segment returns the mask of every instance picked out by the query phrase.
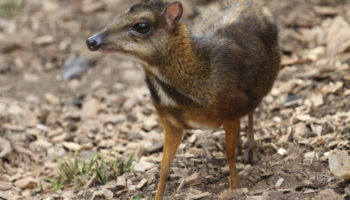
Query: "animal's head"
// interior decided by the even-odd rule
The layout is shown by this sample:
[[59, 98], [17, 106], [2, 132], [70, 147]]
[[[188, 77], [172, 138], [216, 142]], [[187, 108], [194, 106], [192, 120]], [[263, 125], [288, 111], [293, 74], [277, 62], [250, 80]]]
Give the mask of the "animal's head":
[[169, 44], [170, 38], [182, 16], [183, 12], [182, 4], [178, 1], [169, 4], [159, 0], [150, 0], [145, 3], [137, 4], [133, 6], [123, 14], [121, 14], [115, 22], [90, 38], [86, 41], [88, 48], [92, 51], [112, 51], [126, 53], [137, 57], [146, 61], [154, 59], [157, 56], [166, 56], [167, 49]]

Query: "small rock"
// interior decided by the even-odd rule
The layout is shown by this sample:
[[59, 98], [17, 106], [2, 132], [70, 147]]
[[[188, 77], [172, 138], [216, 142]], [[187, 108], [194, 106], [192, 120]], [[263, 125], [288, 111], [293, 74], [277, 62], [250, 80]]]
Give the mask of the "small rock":
[[138, 100], [135, 98], [130, 98], [128, 99], [124, 102], [124, 103], [122, 107], [126, 110], [129, 110], [137, 104]]
[[35, 74], [28, 73], [24, 73], [23, 75], [23, 79], [27, 82], [31, 82], [35, 83], [39, 81], [39, 76]]
[[148, 180], [147, 179], [143, 179], [137, 184], [136, 189], [140, 190], [141, 189], [147, 184]]
[[12, 183], [11, 182], [7, 182], [3, 181], [0, 180], [0, 190], [3, 191], [8, 190], [12, 188]]
[[306, 194], [310, 194], [315, 193], [315, 190], [308, 188], [310, 189], [307, 189], [302, 193]]
[[81, 118], [83, 119], [87, 119], [92, 118], [97, 116], [98, 112], [98, 108], [99, 102], [94, 98], [92, 98], [88, 100], [84, 103], [81, 113]]
[[35, 39], [35, 44], [39, 46], [42, 46], [50, 44], [54, 42], [55, 38], [51, 35], [44, 35], [46, 36], [42, 36]]
[[344, 200], [344, 199], [341, 195], [337, 194], [334, 190], [330, 189], [325, 189], [327, 190], [324, 190], [320, 192], [319, 193], [316, 197], [312, 198], [312, 200]]
[[58, 129], [50, 130], [49, 130], [48, 134], [47, 132], [47, 137], [52, 138], [62, 134], [63, 130], [62, 128], [56, 128]]
[[296, 124], [294, 128], [294, 130], [293, 139], [297, 141], [305, 137], [310, 132], [305, 123], [301, 122], [297, 124]]
[[312, 185], [312, 182], [308, 180], [305, 180], [301, 182], [301, 184], [303, 187], [307, 187]]
[[147, 170], [152, 168], [154, 165], [155, 164], [151, 163], [145, 161], [141, 161], [135, 165], [134, 170], [137, 172], [143, 172], [147, 171]]
[[273, 121], [277, 123], [281, 123], [282, 122], [282, 118], [280, 117], [276, 117], [278, 116], [274, 117], [273, 116]]
[[82, 148], [81, 145], [77, 144], [78, 143], [68, 142], [64, 142], [63, 145], [64, 147], [71, 151], [78, 151]]
[[224, 190], [219, 196], [219, 200], [230, 200], [234, 197], [244, 195], [248, 193], [250, 191], [246, 188], [241, 188], [239, 189], [234, 189], [236, 190], [228, 189]]
[[37, 129], [45, 132], [47, 132], [51, 129], [49, 127], [42, 124], [37, 124], [36, 127]]
[[148, 132], [158, 125], [158, 123], [155, 117], [147, 117], [143, 122], [143, 126], [142, 128], [146, 131]]
[[6, 109], [7, 105], [6, 107], [6, 104], [0, 103], [0, 115], [4, 113]]
[[279, 148], [277, 152], [279, 155], [284, 156], [287, 154], [287, 150], [283, 148]]
[[321, 137], [323, 128], [322, 125], [319, 125], [315, 127], [315, 131], [317, 135], [317, 136]]
[[114, 194], [113, 193], [113, 192], [107, 189], [103, 188], [101, 190], [97, 191], [94, 192], [91, 198], [91, 200], [99, 199], [103, 198], [101, 199], [113, 199]]
[[346, 180], [350, 180], [350, 157], [347, 151], [339, 151], [329, 157], [329, 167], [333, 175], [337, 177], [342, 178]]
[[191, 196], [185, 199], [188, 200], [195, 200], [200, 199], [205, 197], [209, 197], [208, 198], [212, 195], [210, 194], [212, 193], [207, 192], [203, 193]]
[[262, 196], [249, 196], [245, 199], [248, 200], [262, 200]]
[[38, 140], [34, 142], [34, 145], [42, 149], [47, 149], [52, 146], [52, 143], [51, 143], [47, 141], [42, 139], [38, 139]]
[[310, 160], [314, 159], [318, 157], [318, 154], [314, 152], [308, 152], [304, 154], [304, 159], [309, 160]]
[[[239, 172], [240, 171], [244, 170], [245, 166], [243, 163], [236, 163], [236, 168]], [[228, 171], [229, 169], [229, 167], [227, 166]], [[226, 166], [225, 165], [225, 167], [226, 167]]]
[[165, 143], [161, 140], [153, 140], [149, 142], [145, 142], [144, 145], [145, 152], [150, 153], [150, 154], [161, 150], [163, 148], [164, 144]]
[[61, 194], [62, 198], [67, 199], [72, 199], [77, 195], [73, 192], [75, 191], [70, 191], [72, 190], [68, 191], [63, 191], [63, 192], [62, 196]]
[[60, 143], [64, 141], [67, 137], [67, 133], [63, 133], [63, 134], [52, 137], [51, 142], [56, 143]]
[[103, 186], [104, 188], [108, 189], [112, 189], [116, 188], [118, 184], [117, 185], [117, 181], [113, 181], [109, 182]]
[[23, 110], [18, 104], [14, 103], [10, 105], [7, 110], [8, 114], [16, 116], [22, 115], [24, 111]]
[[73, 90], [73, 91], [77, 90], [80, 85], [80, 83], [81, 81], [77, 79], [72, 79], [74, 80], [69, 81], [68, 85], [69, 89]]
[[269, 192], [264, 192], [262, 196], [261, 200], [279, 200], [284, 198], [284, 196], [282, 192], [276, 191], [271, 191]]
[[50, 93], [46, 93], [45, 96], [45, 98], [50, 104], [55, 105], [59, 105], [60, 103], [60, 102], [59, 98], [54, 95]]
[[87, 59], [83, 58], [71, 58], [67, 60], [66, 60], [63, 67], [61, 71], [62, 76], [65, 81], [72, 80], [70, 79], [78, 78], [85, 72], [92, 67]]
[[350, 187], [349, 185], [346, 189], [345, 187], [345, 193], [347, 198], [349, 198], [350, 196]]
[[111, 190], [104, 188], [102, 188], [101, 192], [102, 192], [106, 199], [113, 199], [114, 195], [114, 194]]
[[335, 17], [331, 24], [327, 26], [327, 50], [328, 54], [333, 56], [339, 54], [343, 53], [349, 50], [350, 46], [350, 24], [341, 16]]
[[15, 182], [14, 185], [19, 188], [24, 189], [35, 189], [38, 185], [38, 184], [37, 180], [32, 177], [25, 177], [27, 178], [20, 179]]
[[321, 94], [317, 94], [315, 95], [311, 95], [311, 97], [309, 98], [312, 103], [314, 106], [314, 107], [318, 107], [324, 104], [324, 102], [323, 95]]
[[280, 187], [283, 183], [284, 182], [284, 178], [279, 178], [276, 183], [275, 185], [276, 187]]
[[6, 155], [12, 151], [12, 149], [11, 145], [9, 141], [5, 139], [0, 137], [0, 158], [2, 158], [6, 156]]
[[117, 182], [116, 187], [120, 189], [122, 189], [126, 188], [127, 184], [126, 179], [123, 177], [121, 176], [117, 178]]
[[84, 3], [81, 10], [82, 10], [83, 13], [93, 13], [104, 9], [105, 7], [103, 2], [93, 2], [89, 1], [85, 3]]
[[185, 178], [185, 184], [186, 186], [195, 184], [201, 181], [200, 180], [199, 181], [200, 175], [199, 173], [195, 173], [193, 174], [192, 175]]

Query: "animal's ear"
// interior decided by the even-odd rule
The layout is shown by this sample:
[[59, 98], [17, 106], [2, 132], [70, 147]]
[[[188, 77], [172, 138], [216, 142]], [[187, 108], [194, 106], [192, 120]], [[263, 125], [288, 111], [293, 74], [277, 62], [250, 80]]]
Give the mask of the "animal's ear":
[[181, 3], [182, 2], [177, 1], [176, 2], [170, 3], [164, 10], [162, 15], [164, 19], [166, 28], [169, 32], [172, 31], [181, 18], [183, 13], [183, 7]]

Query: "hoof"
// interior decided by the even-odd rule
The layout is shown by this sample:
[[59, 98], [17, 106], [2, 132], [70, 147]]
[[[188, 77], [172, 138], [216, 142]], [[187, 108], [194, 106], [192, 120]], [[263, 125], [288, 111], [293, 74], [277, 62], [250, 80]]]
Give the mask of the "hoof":
[[244, 158], [243, 158], [245, 162], [250, 164], [254, 164], [258, 162], [257, 149], [256, 151], [257, 147], [257, 145], [254, 141], [253, 143], [248, 141], [244, 144], [244, 150], [245, 148], [244, 154]]

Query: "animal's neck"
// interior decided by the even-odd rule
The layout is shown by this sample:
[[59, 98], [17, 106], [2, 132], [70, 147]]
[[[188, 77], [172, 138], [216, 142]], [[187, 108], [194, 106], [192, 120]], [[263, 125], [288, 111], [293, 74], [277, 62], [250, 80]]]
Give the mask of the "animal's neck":
[[199, 67], [200, 63], [200, 59], [198, 55], [196, 53], [196, 45], [191, 34], [183, 22], [181, 22], [176, 28], [170, 41], [168, 52], [167, 63], [168, 63], [173, 67], [185, 73], [186, 72], [192, 71]]
[[177, 26], [172, 34], [169, 44], [166, 57], [163, 57], [155, 64], [158, 71], [170, 82], [178, 87], [187, 86], [183, 84], [191, 84], [191, 82], [200, 80], [195, 76], [202, 76], [206, 75], [202, 73], [208, 65], [206, 62], [205, 56], [203, 56], [203, 52], [199, 53], [198, 45], [184, 23], [180, 22]]

